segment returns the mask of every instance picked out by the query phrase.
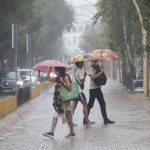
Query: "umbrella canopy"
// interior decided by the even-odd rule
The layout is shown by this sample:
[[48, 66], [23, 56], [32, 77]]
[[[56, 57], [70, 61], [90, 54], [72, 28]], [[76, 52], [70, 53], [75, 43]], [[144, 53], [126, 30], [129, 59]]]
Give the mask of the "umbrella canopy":
[[70, 63], [74, 63], [76, 62], [87, 61], [94, 60], [95, 58], [96, 57], [92, 54], [87, 53], [85, 54], [81, 54], [70, 57], [68, 61], [66, 62]]
[[71, 67], [69, 64], [59, 61], [55, 60], [45, 60], [43, 61], [42, 61], [37, 64], [33, 67], [34, 70], [47, 72], [47, 71], [56, 67], [62, 67], [66, 68], [66, 71], [72, 68]]
[[91, 54], [95, 55], [95, 58], [96, 56], [98, 60], [103, 61], [110, 61], [117, 60], [119, 57], [117, 53], [111, 50], [107, 49], [100, 49], [96, 50], [93, 50], [88, 53]]

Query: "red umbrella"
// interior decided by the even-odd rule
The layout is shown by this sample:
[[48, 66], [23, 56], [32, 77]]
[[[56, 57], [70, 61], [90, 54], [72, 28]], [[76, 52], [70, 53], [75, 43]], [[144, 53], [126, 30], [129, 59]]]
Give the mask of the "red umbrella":
[[46, 71], [46, 72], [50, 70], [51, 69], [55, 68], [56, 67], [62, 67], [66, 68], [66, 72], [67, 71], [72, 68], [71, 67], [69, 64], [59, 61], [55, 60], [45, 60], [43, 61], [42, 61], [37, 64], [33, 67], [34, 70], [41, 71]]

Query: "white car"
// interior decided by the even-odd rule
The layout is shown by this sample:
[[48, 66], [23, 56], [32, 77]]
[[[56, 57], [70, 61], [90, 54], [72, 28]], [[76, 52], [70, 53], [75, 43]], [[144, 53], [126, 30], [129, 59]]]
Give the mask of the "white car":
[[16, 71], [20, 72], [21, 76], [26, 82], [26, 84], [30, 85], [31, 83], [31, 85], [35, 85], [39, 84], [37, 72], [35, 70], [25, 69], [19, 69]]

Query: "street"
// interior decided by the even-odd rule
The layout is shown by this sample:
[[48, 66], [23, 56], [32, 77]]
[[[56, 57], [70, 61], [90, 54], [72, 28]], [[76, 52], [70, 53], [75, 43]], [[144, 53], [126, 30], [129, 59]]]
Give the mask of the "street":
[[[82, 124], [83, 116], [82, 109], [82, 105], [79, 103], [75, 112], [74, 117], [74, 121], [78, 126], [75, 127], [76, 136], [70, 139], [65, 137], [68, 132], [68, 128], [66, 124], [62, 124], [60, 119], [57, 126], [54, 138], [55, 139], [51, 139], [43, 136], [43, 133], [49, 131], [51, 119], [50, 116], [52, 109], [53, 87], [42, 93], [39, 97], [32, 100], [20, 107], [14, 112], [4, 118], [0, 120], [0, 150], [71, 150], [136, 150], [150, 150], [150, 109], [150, 101], [139, 93], [135, 94], [131, 94], [126, 91], [125, 87], [115, 81], [111, 79], [108, 79], [107, 84], [104, 86], [102, 88], [106, 102], [107, 113], [109, 118], [116, 121], [116, 123], [112, 125], [104, 125], [101, 114], [99, 105], [97, 101], [95, 101], [95, 104], [90, 114], [90, 120], [97, 123], [88, 127], [87, 127]], [[85, 93], [88, 100], [88, 95], [89, 79], [87, 79], [85, 88]]]

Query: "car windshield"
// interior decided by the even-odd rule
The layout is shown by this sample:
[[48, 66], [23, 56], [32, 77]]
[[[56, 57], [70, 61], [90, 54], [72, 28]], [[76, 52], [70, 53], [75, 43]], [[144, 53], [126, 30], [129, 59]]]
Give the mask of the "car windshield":
[[[21, 76], [30, 76], [30, 70], [28, 71], [20, 71]], [[31, 76], [35, 76], [36, 74], [36, 72], [31, 70]]]
[[21, 76], [29, 76], [30, 75], [30, 71], [21, 71], [20, 74], [21, 72]]
[[[10, 71], [12, 72], [0, 72], [0, 78], [6, 78], [15, 80], [16, 78], [16, 72]], [[21, 78], [20, 77], [18, 73], [17, 75], [17, 79]]]

